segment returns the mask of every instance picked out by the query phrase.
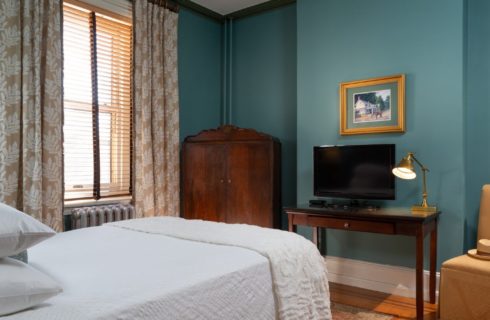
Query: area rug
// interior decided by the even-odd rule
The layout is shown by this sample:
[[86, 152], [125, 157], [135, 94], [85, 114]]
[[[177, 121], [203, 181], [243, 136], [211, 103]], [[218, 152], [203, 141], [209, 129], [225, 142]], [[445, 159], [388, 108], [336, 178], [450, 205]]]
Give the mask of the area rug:
[[331, 305], [333, 320], [389, 320], [393, 319], [393, 316], [382, 314], [368, 310], [350, 306], [332, 302]]

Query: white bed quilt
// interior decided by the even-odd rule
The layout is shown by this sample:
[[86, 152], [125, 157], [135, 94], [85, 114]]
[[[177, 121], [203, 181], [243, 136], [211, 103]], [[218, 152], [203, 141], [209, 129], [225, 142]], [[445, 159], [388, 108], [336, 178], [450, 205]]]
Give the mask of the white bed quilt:
[[186, 320], [214, 320], [221, 319], [272, 320], [276, 317], [269, 263], [266, 258], [253, 251], [241, 248], [208, 244], [169, 237], [159, 234], [152, 234], [112, 227], [102, 226], [61, 233], [29, 249], [30, 264], [59, 282], [64, 290], [61, 294], [48, 300], [35, 308], [0, 318], [2, 320]]
[[109, 224], [111, 226], [154, 234], [161, 234], [184, 239], [223, 245], [240, 247], [253, 250], [268, 258], [271, 268], [277, 315], [280, 320], [306, 319], [313, 320], [331, 319], [330, 301], [326, 267], [323, 258], [313, 243], [299, 235], [285, 231], [268, 229], [255, 226], [240, 224], [229, 224], [197, 220], [186, 220], [181, 218], [167, 217], [157, 217], [122, 221]]

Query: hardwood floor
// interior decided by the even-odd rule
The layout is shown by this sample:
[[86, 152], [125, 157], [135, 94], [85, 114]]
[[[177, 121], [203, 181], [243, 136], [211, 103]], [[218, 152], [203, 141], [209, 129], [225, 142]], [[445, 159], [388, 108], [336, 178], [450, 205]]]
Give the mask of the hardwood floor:
[[[397, 296], [392, 295], [355, 287], [348, 286], [334, 283], [330, 283], [331, 300], [335, 302], [358, 307], [391, 315], [394, 315], [393, 320], [416, 319], [415, 299]], [[436, 320], [437, 305], [435, 304], [425, 303], [424, 310], [424, 320]]]

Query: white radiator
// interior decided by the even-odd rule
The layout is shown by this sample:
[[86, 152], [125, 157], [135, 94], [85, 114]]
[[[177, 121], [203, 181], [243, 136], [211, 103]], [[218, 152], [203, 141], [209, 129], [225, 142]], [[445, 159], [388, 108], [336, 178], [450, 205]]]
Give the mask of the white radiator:
[[98, 226], [104, 223], [109, 222], [131, 219], [135, 217], [134, 208], [131, 204], [118, 204], [114, 205], [95, 206], [74, 208], [71, 211], [71, 230], [89, 227]]

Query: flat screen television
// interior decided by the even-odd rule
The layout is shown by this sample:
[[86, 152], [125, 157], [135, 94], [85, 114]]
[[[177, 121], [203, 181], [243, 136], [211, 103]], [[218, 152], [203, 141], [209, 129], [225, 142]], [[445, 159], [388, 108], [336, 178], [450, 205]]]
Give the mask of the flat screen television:
[[395, 163], [395, 144], [376, 144], [374, 145], [318, 146], [314, 147], [314, 196], [353, 199], [368, 199], [391, 200], [395, 199], [395, 176], [391, 173]]

